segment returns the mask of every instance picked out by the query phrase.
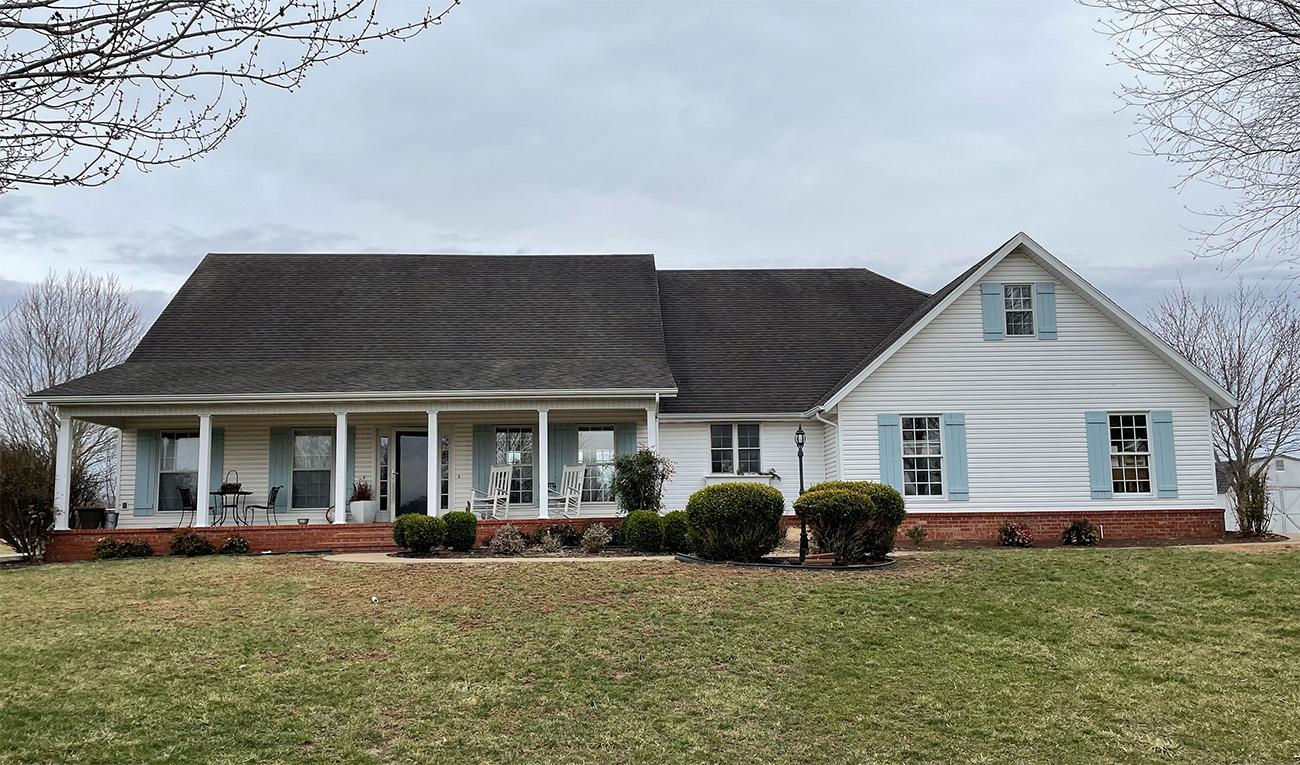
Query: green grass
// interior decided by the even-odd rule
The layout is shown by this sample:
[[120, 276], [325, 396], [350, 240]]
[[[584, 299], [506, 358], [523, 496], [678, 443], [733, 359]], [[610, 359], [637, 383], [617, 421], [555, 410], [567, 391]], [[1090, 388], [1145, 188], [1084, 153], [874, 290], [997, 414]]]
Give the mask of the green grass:
[[909, 559], [885, 575], [803, 575], [657, 563], [575, 566], [357, 566], [307, 558], [169, 559], [49, 566], [0, 572], [0, 763], [203, 762], [641, 763], [1050, 762], [1292, 762], [1300, 751], [1300, 554], [1163, 549], [953, 551]]

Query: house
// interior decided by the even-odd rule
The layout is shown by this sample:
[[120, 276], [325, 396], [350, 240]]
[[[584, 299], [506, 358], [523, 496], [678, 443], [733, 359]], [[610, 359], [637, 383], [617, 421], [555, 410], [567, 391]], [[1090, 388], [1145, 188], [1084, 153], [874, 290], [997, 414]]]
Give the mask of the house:
[[[1300, 533], [1300, 459], [1292, 455], [1282, 454], [1271, 459], [1264, 472], [1271, 514], [1269, 529], [1275, 533], [1290, 534]], [[1223, 508], [1225, 515], [1225, 529], [1237, 531], [1238, 526], [1230, 493], [1228, 476], [1224, 463], [1218, 462], [1216, 473], [1217, 506]], [[1258, 465], [1260, 461], [1252, 463]]]
[[[207, 255], [125, 363], [33, 394], [29, 400], [57, 407], [61, 423], [57, 467], [58, 529], [67, 528], [71, 423], [79, 419], [121, 428], [119, 503], [121, 528], [173, 527], [182, 522], [179, 487], [206, 498], [229, 472], [260, 502], [272, 486], [282, 487], [274, 510], [254, 522], [319, 524], [361, 478], [376, 486], [382, 522], [400, 513], [460, 510], [489, 484], [492, 467], [509, 468], [508, 519], [525, 521], [548, 517], [547, 484], [558, 485], [565, 467], [582, 467], [580, 519], [615, 516], [609, 484], [614, 456], [645, 445], [677, 463], [665, 504], [678, 509], [705, 484], [740, 480], [772, 484], [792, 503], [802, 484], [793, 434], [806, 432], [802, 480], [865, 479], [889, 482], [905, 494], [911, 523], [927, 524], [932, 538], [989, 537], [1009, 517], [1052, 535], [1075, 517], [1091, 517], [1111, 536], [1190, 536], [1222, 533], [1210, 436], [1210, 412], [1235, 405], [1229, 394], [1025, 234], [1018, 234], [931, 295], [864, 269], [657, 270], [650, 255], [500, 256], [430, 255]], [[214, 523], [215, 513], [201, 500], [188, 526]], [[336, 531], [355, 525], [342, 512], [331, 514]]]

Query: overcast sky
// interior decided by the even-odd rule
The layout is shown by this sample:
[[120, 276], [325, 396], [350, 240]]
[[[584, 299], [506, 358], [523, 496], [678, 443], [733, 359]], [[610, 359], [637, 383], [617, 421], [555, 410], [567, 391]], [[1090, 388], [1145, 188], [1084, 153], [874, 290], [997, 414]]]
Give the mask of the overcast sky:
[[1131, 114], [1121, 111], [1114, 91], [1131, 74], [1109, 63], [1110, 42], [1094, 31], [1098, 12], [1067, 2], [624, 2], [516, 3], [467, 0], [444, 25], [417, 38], [316, 70], [299, 93], [255, 92], [247, 119], [216, 153], [182, 167], [129, 173], [104, 188], [21, 191], [0, 197], [0, 298], [52, 268], [81, 267], [118, 274], [156, 309], [208, 251], [654, 252], [661, 268], [863, 266], [931, 291], [1022, 229], [1138, 315], [1180, 275], [1196, 285], [1224, 279], [1215, 262], [1192, 260], [1188, 230], [1217, 198], [1212, 188], [1175, 191], [1176, 171], [1141, 153]]

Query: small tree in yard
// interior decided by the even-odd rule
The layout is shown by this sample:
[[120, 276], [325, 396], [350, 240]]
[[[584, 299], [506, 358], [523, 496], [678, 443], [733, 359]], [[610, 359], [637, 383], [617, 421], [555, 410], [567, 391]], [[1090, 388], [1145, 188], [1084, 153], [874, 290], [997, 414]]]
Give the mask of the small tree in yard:
[[620, 508], [625, 512], [647, 510], [659, 513], [662, 509], [662, 494], [664, 482], [674, 474], [674, 463], [650, 449], [644, 448], [632, 453], [618, 457], [615, 461], [615, 472], [612, 489]]
[[53, 522], [52, 499], [53, 481], [48, 460], [43, 451], [30, 445], [0, 443], [0, 538], [27, 560], [35, 560], [43, 554]]
[[1213, 413], [1213, 444], [1216, 457], [1225, 467], [1241, 533], [1251, 535], [1266, 533], [1269, 519], [1264, 474], [1271, 459], [1300, 445], [1300, 310], [1286, 294], [1271, 294], [1256, 286], [1249, 287], [1239, 280], [1235, 291], [1221, 300], [1191, 293], [1182, 287], [1169, 295], [1151, 311], [1152, 327], [1164, 340], [1207, 373], [1239, 400], [1237, 408]]

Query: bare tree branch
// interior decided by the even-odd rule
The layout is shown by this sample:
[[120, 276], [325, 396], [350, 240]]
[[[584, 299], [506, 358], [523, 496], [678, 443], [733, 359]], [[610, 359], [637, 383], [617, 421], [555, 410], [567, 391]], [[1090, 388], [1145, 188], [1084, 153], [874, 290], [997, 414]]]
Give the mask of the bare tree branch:
[[378, 0], [51, 0], [0, 1], [0, 194], [22, 185], [103, 185], [127, 168], [177, 164], [214, 150], [246, 115], [246, 86], [258, 84], [292, 91], [302, 83], [310, 68], [352, 54], [363, 54], [368, 44], [383, 40], [405, 40], [432, 26], [440, 25], [461, 0], [449, 0], [439, 13], [428, 7], [411, 20], [381, 23]]

